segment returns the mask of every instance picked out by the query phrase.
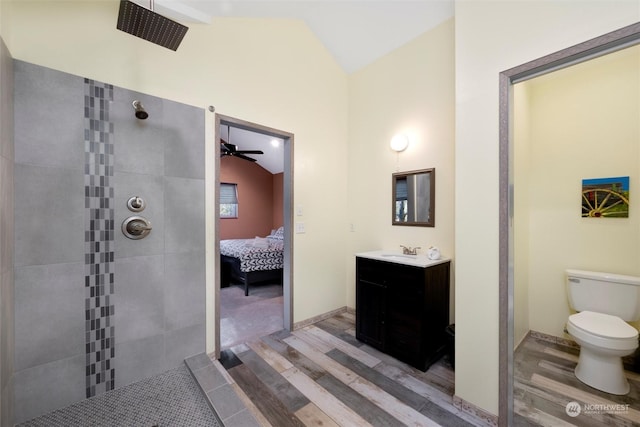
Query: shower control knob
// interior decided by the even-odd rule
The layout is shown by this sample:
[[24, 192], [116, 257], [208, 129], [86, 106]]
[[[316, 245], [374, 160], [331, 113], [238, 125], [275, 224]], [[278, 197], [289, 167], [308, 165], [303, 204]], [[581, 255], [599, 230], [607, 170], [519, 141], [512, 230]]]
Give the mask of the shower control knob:
[[152, 228], [151, 224], [149, 220], [141, 216], [131, 216], [123, 221], [122, 226], [122, 231], [125, 236], [130, 239], [136, 240], [141, 239], [147, 236], [151, 232]]
[[137, 235], [141, 235], [143, 232], [152, 230], [152, 227], [147, 225], [141, 220], [133, 220], [127, 224], [127, 230], [130, 234]]
[[127, 207], [133, 212], [141, 212], [146, 206], [145, 200], [138, 196], [132, 196], [127, 202]]
[[132, 207], [138, 209], [142, 207], [143, 203], [142, 199], [138, 197], [135, 197], [132, 201], [131, 203]]

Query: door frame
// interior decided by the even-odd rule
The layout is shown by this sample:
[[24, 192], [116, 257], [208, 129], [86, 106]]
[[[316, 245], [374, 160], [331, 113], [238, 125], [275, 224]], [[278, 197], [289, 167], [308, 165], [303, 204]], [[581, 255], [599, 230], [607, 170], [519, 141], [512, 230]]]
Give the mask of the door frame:
[[499, 368], [499, 409], [498, 426], [513, 426], [513, 408], [514, 306], [514, 234], [512, 229], [514, 210], [514, 199], [513, 124], [514, 120], [513, 101], [513, 85], [547, 73], [589, 60], [640, 43], [640, 23], [635, 23], [579, 44], [503, 71], [499, 75]]
[[207, 254], [207, 270], [206, 315], [207, 319], [206, 336], [206, 352], [217, 360], [220, 355], [220, 262], [219, 235], [220, 215], [219, 211], [220, 189], [220, 144], [215, 142], [220, 140], [220, 125], [229, 125], [240, 129], [247, 130], [282, 139], [284, 143], [283, 210], [284, 240], [283, 295], [283, 317], [284, 329], [293, 330], [293, 235], [292, 231], [293, 219], [293, 156], [294, 134], [237, 118], [220, 114], [214, 112], [212, 120], [207, 120], [208, 131], [206, 157], [207, 169], [206, 192], [208, 203], [206, 240]]

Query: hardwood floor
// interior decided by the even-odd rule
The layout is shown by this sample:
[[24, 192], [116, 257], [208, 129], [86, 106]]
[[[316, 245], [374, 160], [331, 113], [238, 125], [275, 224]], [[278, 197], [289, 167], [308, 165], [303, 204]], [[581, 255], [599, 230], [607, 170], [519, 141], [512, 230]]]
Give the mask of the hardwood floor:
[[276, 427], [309, 426], [482, 426], [483, 422], [453, 407], [454, 373], [445, 357], [426, 372], [422, 372], [355, 340], [355, 316], [344, 313], [291, 333], [280, 331], [223, 351], [220, 361], [240, 389], [244, 392], [260, 415], [263, 424]]
[[[579, 348], [554, 343], [528, 336], [519, 346], [514, 355], [514, 422], [516, 426], [577, 426], [581, 427], [612, 426], [640, 426], [640, 375], [630, 369], [637, 370], [633, 365], [633, 359], [625, 359], [625, 372], [631, 387], [630, 394], [623, 396], [611, 395], [589, 387], [578, 380], [573, 372], [578, 360]], [[580, 411], [574, 418], [568, 415], [566, 409], [569, 402], [576, 402], [580, 407]]]
[[[426, 426], [483, 426], [483, 422], [453, 406], [454, 374], [445, 356], [426, 372], [417, 370], [355, 340], [354, 315], [344, 313], [291, 333], [280, 331], [223, 351], [220, 361], [240, 390], [246, 395], [263, 425], [276, 427], [299, 426], [399, 426], [403, 425]], [[594, 389], [580, 382], [573, 373], [580, 349], [529, 336], [520, 345], [514, 355], [514, 425], [561, 427], [640, 426], [640, 368], [638, 358], [625, 358], [625, 372], [631, 387], [630, 394], [623, 396], [611, 395]], [[577, 416], [568, 416], [566, 407], [575, 401], [581, 409]]]

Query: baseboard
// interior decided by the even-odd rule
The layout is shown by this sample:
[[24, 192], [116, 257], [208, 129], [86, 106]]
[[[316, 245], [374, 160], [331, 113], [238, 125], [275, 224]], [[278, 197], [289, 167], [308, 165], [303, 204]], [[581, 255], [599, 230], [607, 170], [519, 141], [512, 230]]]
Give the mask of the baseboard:
[[316, 323], [334, 316], [348, 311], [348, 307], [345, 306], [334, 310], [302, 321], [294, 323], [293, 330], [297, 330]]
[[530, 336], [531, 332], [531, 330], [529, 330], [518, 342], [518, 343], [514, 345], [514, 351], [516, 351], [525, 340]]
[[498, 425], [498, 416], [492, 414], [468, 402], [454, 394], [453, 399], [453, 406], [462, 411], [471, 415], [477, 419], [482, 421], [486, 426], [497, 427]]
[[533, 338], [552, 343], [559, 344], [570, 347], [579, 348], [578, 344], [573, 340], [561, 337], [551, 335], [536, 331], [530, 330], [528, 335]]

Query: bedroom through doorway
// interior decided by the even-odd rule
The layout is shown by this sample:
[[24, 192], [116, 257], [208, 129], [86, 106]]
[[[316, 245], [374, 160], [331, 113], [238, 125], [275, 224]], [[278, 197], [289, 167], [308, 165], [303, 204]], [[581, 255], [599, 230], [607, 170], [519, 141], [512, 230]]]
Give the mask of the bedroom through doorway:
[[216, 182], [219, 205], [217, 222], [216, 259], [219, 264], [219, 274], [216, 281], [217, 348], [223, 350], [282, 329], [291, 329], [291, 281], [292, 155], [293, 135], [256, 124], [216, 114], [216, 155], [218, 164]]

